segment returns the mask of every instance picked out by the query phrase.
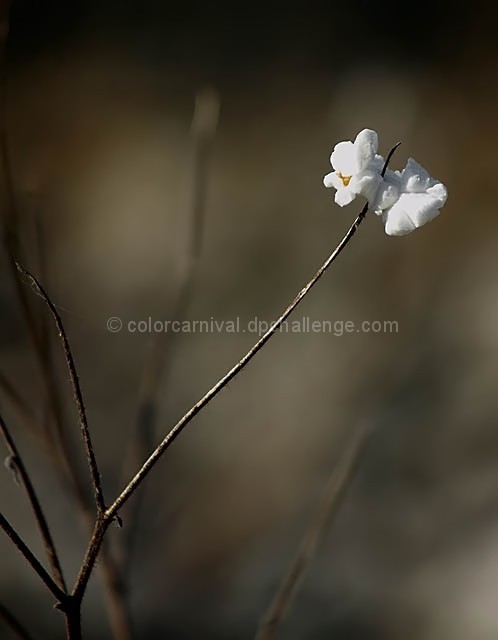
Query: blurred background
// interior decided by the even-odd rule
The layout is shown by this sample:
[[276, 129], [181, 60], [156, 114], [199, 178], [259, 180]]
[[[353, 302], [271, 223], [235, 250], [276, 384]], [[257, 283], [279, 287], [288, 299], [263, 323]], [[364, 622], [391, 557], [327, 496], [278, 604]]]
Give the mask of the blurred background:
[[[382, 155], [401, 139], [391, 167], [401, 169], [411, 155], [448, 186], [449, 199], [439, 219], [405, 238], [388, 238], [379, 220], [369, 214], [352, 243], [296, 312], [295, 319], [398, 322], [398, 333], [282, 333], [190, 424], [146, 480], [126, 593], [136, 638], [251, 639], [314, 513], [328, 477], [352, 433], [362, 424], [374, 429], [355, 480], [333, 525], [328, 528], [280, 634], [283, 639], [394, 640], [487, 640], [498, 636], [498, 434], [497, 430], [498, 298], [498, 221], [495, 203], [498, 92], [495, 14], [492, 3], [419, 3], [405, 11], [395, 2], [239, 3], [172, 3], [149, 0], [13, 2], [6, 65], [5, 127], [19, 228], [19, 253], [27, 266], [44, 279], [64, 321], [74, 352], [108, 499], [117, 494], [136, 425], [139, 391], [153, 335], [106, 329], [109, 316], [128, 321], [172, 319], [188, 268], [196, 146], [190, 131], [196, 93], [212, 86], [220, 96], [219, 128], [211, 145], [205, 197], [205, 222], [199, 266], [185, 319], [274, 319], [321, 264], [351, 223], [361, 204], [340, 209], [322, 183], [333, 145], [367, 127], [378, 130]], [[4, 250], [0, 262], [0, 369], [32, 412], [34, 427], [2, 387], [0, 404], [37, 487], [71, 584], [88, 541], [85, 527], [36, 435], [36, 423], [46, 418], [41, 380]], [[175, 333], [168, 351], [168, 373], [158, 389], [156, 441], [256, 341], [254, 333]], [[0, 599], [24, 621], [34, 638], [63, 638], [63, 621], [41, 584], [3, 535], [0, 544]], [[41, 559], [44, 555], [23, 492], [5, 469], [0, 482], [1, 508]], [[98, 572], [92, 578], [83, 611], [85, 638], [111, 638]], [[80, 450], [78, 423], [59, 346], [52, 331], [54, 360], [66, 424]], [[127, 529], [123, 529], [111, 528], [109, 542], [118, 546]], [[28, 288], [30, 308], [40, 317], [42, 304]]]

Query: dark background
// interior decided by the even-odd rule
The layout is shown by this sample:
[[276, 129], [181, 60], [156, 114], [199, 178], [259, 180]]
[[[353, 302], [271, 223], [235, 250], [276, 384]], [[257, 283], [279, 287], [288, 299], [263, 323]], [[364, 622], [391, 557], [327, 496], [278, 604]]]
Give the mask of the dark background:
[[[22, 218], [22, 250], [29, 267], [37, 269], [34, 223], [42, 222], [50, 293], [60, 308], [75, 354], [108, 498], [121, 487], [120, 470], [136, 420], [138, 391], [150, 335], [106, 331], [108, 317], [169, 319], [187, 262], [193, 158], [190, 124], [196, 92], [208, 84], [219, 90], [221, 109], [206, 199], [206, 229], [198, 279], [187, 316], [192, 319], [274, 319], [339, 241], [360, 206], [339, 209], [322, 183], [333, 145], [367, 127], [377, 130], [383, 155], [398, 140], [403, 141], [391, 165], [400, 169], [412, 155], [448, 187], [449, 199], [438, 220], [405, 238], [387, 238], [378, 219], [369, 215], [351, 245], [295, 315], [335, 321], [397, 320], [399, 333], [278, 334], [255, 360], [186, 430], [147, 480], [129, 593], [138, 638], [250, 638], [296, 550], [328, 476], [354, 428], [365, 423], [375, 428], [358, 474], [340, 514], [326, 534], [281, 633], [282, 639], [459, 640], [495, 638], [498, 632], [495, 594], [498, 584], [497, 474], [498, 228], [495, 202], [498, 94], [495, 13], [492, 3], [264, 3], [14, 2], [7, 54], [6, 126], [15, 192]], [[196, 334], [175, 335], [172, 373], [160, 390], [157, 440], [254, 343], [254, 334]], [[47, 460], [7, 398], [0, 396], [2, 407], [34, 476], [70, 581], [80, 564], [86, 539], [74, 509]], [[5, 540], [0, 541], [0, 597], [23, 619], [35, 638], [62, 638], [62, 621], [40, 584]], [[39, 414], [40, 384], [4, 256], [0, 284], [0, 368]], [[37, 534], [20, 491], [5, 470], [0, 483], [1, 507], [42, 558]], [[97, 576], [85, 600], [84, 625], [89, 638], [110, 638]], [[68, 386], [66, 416], [79, 439]], [[62, 361], [58, 361], [61, 389], [68, 383]]]

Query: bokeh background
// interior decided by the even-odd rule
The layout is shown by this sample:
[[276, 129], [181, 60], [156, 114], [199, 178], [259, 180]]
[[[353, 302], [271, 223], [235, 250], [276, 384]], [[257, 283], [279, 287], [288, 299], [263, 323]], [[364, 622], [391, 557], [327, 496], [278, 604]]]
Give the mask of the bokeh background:
[[[421, 3], [405, 9], [393, 2], [238, 3], [174, 3], [149, 0], [13, 2], [7, 57], [6, 129], [25, 263], [39, 274], [36, 227], [42, 231], [48, 288], [63, 317], [74, 350], [107, 496], [116, 496], [136, 421], [138, 394], [151, 335], [106, 331], [107, 318], [170, 320], [188, 261], [194, 154], [191, 123], [196, 93], [208, 85], [218, 90], [221, 103], [219, 126], [212, 146], [202, 253], [193, 296], [185, 317], [192, 319], [274, 320], [341, 238], [359, 207], [338, 208], [322, 183], [333, 145], [367, 127], [378, 130], [382, 154], [401, 139], [392, 167], [401, 169], [411, 155], [448, 186], [449, 199], [439, 219], [405, 238], [387, 238], [378, 219], [369, 215], [350, 246], [296, 313], [296, 318], [339, 321], [397, 320], [398, 333], [280, 333], [184, 432], [146, 481], [128, 594], [137, 638], [210, 639], [250, 638], [295, 553], [329, 476], [351, 434], [364, 423], [374, 430], [348, 497], [311, 563], [280, 636], [287, 639], [394, 640], [487, 640], [498, 636], [498, 434], [497, 430], [498, 298], [498, 223], [495, 202], [498, 94], [495, 13], [492, 3]], [[175, 335], [170, 374], [160, 389], [156, 440], [254, 343], [255, 335], [244, 332]], [[39, 444], [3, 391], [0, 403], [34, 478], [71, 582], [84, 553], [86, 536], [74, 507]], [[4, 254], [0, 279], [0, 368], [38, 417], [43, 414], [41, 384]], [[4, 537], [0, 542], [0, 596], [38, 639], [63, 637], [63, 622], [40, 583]], [[42, 558], [42, 551], [22, 492], [5, 469], [0, 482], [1, 508]], [[84, 605], [85, 638], [111, 638], [98, 577], [94, 575]], [[56, 359], [68, 426], [80, 441], [66, 373], [58, 354]], [[114, 541], [124, 534], [117, 527], [108, 534]]]

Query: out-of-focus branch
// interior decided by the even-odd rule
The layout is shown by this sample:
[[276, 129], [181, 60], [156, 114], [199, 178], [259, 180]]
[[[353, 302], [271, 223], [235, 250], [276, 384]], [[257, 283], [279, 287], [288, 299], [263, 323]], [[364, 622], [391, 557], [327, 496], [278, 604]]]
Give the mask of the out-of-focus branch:
[[36, 419], [30, 407], [27, 403], [21, 396], [15, 387], [5, 375], [0, 370], [0, 389], [11, 404], [14, 409], [25, 422], [36, 430], [38, 426]]
[[328, 525], [339, 509], [343, 498], [353, 478], [365, 441], [367, 433], [364, 428], [356, 432], [331, 475], [324, 492], [322, 499], [303, 539], [298, 552], [282, 581], [280, 586], [263, 619], [256, 636], [254, 640], [275, 640], [279, 627], [287, 615], [300, 583], [306, 569], [312, 561], [319, 543]]
[[32, 640], [32, 637], [29, 633], [12, 612], [4, 605], [0, 601], [0, 619], [4, 621], [5, 625], [11, 630], [15, 637], [19, 640]]
[[[217, 91], [212, 88], [205, 88], [197, 93], [191, 127], [193, 146], [190, 229], [187, 251], [187, 262], [179, 288], [171, 320], [178, 321], [184, 319], [191, 302], [195, 287], [204, 238], [208, 180], [213, 143], [216, 133], [219, 119], [220, 101]], [[158, 388], [168, 383], [173, 364], [173, 337], [179, 337], [171, 333], [153, 335], [145, 363], [140, 387], [136, 429], [132, 436], [131, 453], [130, 458], [134, 469], [142, 463], [153, 446], [157, 412], [156, 407]], [[125, 547], [121, 552], [124, 576], [128, 574], [133, 552], [133, 548], [142, 500], [142, 494], [136, 497], [127, 518], [127, 524], [125, 532]], [[123, 483], [129, 476], [129, 460], [123, 475]]]
[[51, 533], [42, 508], [26, 468], [6, 423], [2, 415], [0, 415], [0, 432], [4, 440], [12, 462], [13, 463], [28, 497], [45, 549], [52, 574], [58, 586], [65, 593], [67, 589], [63, 575], [62, 569]]
[[[187, 264], [179, 288], [172, 319], [181, 320], [184, 316], [191, 301], [197, 275], [204, 237], [206, 202], [206, 198], [212, 147], [218, 124], [219, 114], [219, 96], [214, 89], [208, 88], [199, 92], [196, 98], [191, 130], [194, 147], [193, 155], [191, 213], [190, 218], [190, 234], [187, 252]], [[170, 347], [171, 333], [166, 333], [162, 342], [157, 334], [145, 365], [140, 393], [139, 414], [139, 432], [145, 426], [149, 429], [154, 419], [154, 410], [150, 408], [155, 404], [156, 396], [159, 384], [165, 381], [171, 368]]]
[[29, 564], [41, 579], [57, 600], [59, 602], [64, 602], [67, 596], [57, 585], [32, 552], [3, 514], [0, 513], [0, 526]]

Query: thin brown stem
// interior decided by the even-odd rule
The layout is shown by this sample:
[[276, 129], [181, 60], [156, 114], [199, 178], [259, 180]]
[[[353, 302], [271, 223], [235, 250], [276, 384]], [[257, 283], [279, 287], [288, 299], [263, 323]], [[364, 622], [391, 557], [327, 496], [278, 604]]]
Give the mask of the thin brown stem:
[[275, 640], [279, 627], [287, 615], [305, 571], [311, 562], [314, 556], [319, 543], [328, 525], [339, 510], [342, 500], [353, 478], [361, 452], [365, 443], [366, 429], [357, 431], [342, 456], [337, 466], [333, 471], [330, 477], [318, 508], [306, 532], [296, 556], [283, 579], [278, 590], [265, 615], [254, 640]]
[[32, 640], [32, 637], [26, 629], [16, 617], [4, 604], [0, 602], [0, 620], [3, 620], [6, 626], [11, 630], [15, 637], [19, 640]]
[[84, 595], [92, 571], [103, 541], [106, 532], [113, 518], [104, 516], [104, 518], [97, 520], [91, 537], [90, 542], [72, 591], [72, 596], [81, 602]]
[[78, 463], [74, 455], [73, 444], [64, 424], [64, 419], [61, 402], [59, 397], [57, 380], [50, 349], [46, 349], [41, 340], [35, 317], [28, 302], [20, 274], [16, 266], [16, 259], [11, 249], [7, 247], [13, 278], [35, 357], [39, 368], [48, 407], [56, 429], [52, 429], [48, 420], [42, 420], [46, 445], [50, 451], [51, 457], [55, 460], [64, 477], [64, 482], [69, 481], [73, 494], [80, 507], [88, 502]]
[[50, 310], [56, 326], [63, 350], [68, 370], [74, 398], [78, 413], [81, 431], [84, 443], [93, 486], [94, 494], [98, 512], [102, 514], [105, 510], [105, 506], [100, 475], [87, 421], [86, 412], [78, 376], [75, 365], [74, 360], [67, 336], [60, 316], [55, 306], [45, 290], [35, 276], [18, 263], [16, 265], [21, 274], [28, 279], [36, 293], [40, 295]]
[[237, 375], [264, 346], [322, 276], [331, 264], [348, 244], [366, 215], [368, 208], [368, 202], [364, 207], [342, 240], [310, 280], [267, 331], [239, 361], [236, 365], [229, 370], [176, 424], [168, 433], [139, 470], [105, 512], [103, 521], [95, 529], [73, 591], [75, 595], [84, 592], [91, 572], [108, 526], [119, 510], [133, 494], [166, 450], [181, 432], [202, 409]]
[[60, 589], [29, 548], [9, 522], [4, 515], [0, 513], [0, 526], [29, 564], [41, 579], [46, 586], [54, 596], [58, 602], [64, 602], [67, 597], [65, 593]]
[[[30, 282], [34, 289], [42, 298], [49, 308], [54, 319], [63, 349], [80, 421], [80, 426], [84, 441], [97, 505], [97, 523], [101, 522], [105, 509], [101, 481], [87, 420], [85, 407], [73, 356], [61, 318], [47, 293], [36, 277], [18, 264], [17, 268]], [[124, 601], [122, 581], [110, 552], [106, 550], [103, 555], [102, 570], [106, 600], [108, 605], [108, 611], [114, 635], [117, 640], [127, 640], [132, 637], [129, 613]], [[86, 500], [78, 484], [79, 492], [79, 503], [83, 514], [87, 523], [91, 523], [93, 519]], [[71, 606], [71, 624], [74, 630], [77, 626], [77, 617], [73, 610], [77, 602], [81, 603], [81, 599], [76, 598]]]
[[[18, 270], [14, 259], [12, 258], [14, 276], [22, 304], [35, 352], [47, 393], [49, 408], [54, 418], [57, 429], [56, 439], [48, 431], [42, 441], [48, 448], [63, 482], [69, 478], [71, 489], [86, 525], [93, 527], [94, 515], [73, 454], [73, 449], [63, 426], [63, 418], [59, 399], [53, 359], [51, 353], [50, 345], [46, 344], [40, 339], [36, 322], [25, 296], [20, 277], [22, 270]], [[131, 637], [130, 632], [124, 633], [129, 620], [129, 615], [121, 590], [116, 588], [116, 573], [112, 568], [112, 560], [107, 552], [103, 555], [101, 566], [105, 593], [111, 625], [116, 640], [127, 640]], [[67, 348], [71, 357], [71, 366], [66, 357], [71, 381], [78, 383], [73, 388], [81, 424], [85, 424], [88, 428], [82, 396], [70, 348], [66, 337], [64, 352], [67, 357]], [[71, 605], [70, 624], [73, 636], [80, 620], [73, 611], [75, 604]], [[66, 335], [64, 331], [60, 333], [61, 317], [57, 326], [61, 338]], [[11, 401], [17, 400], [10, 393]], [[24, 410], [18, 402], [18, 410]], [[11, 387], [7, 386], [7, 391], [12, 391]], [[34, 287], [40, 295], [44, 295]]]
[[[278, 330], [284, 322], [300, 303], [345, 248], [352, 239], [363, 220], [368, 210], [367, 202], [343, 238], [314, 275], [266, 332], [240, 360], [196, 403], [186, 413], [167, 434], [135, 475], [105, 512], [101, 521], [97, 522], [80, 570], [73, 589], [73, 594], [81, 597], [84, 593], [91, 573], [108, 527], [121, 508], [138, 488], [160, 458], [182, 431], [203, 408], [244, 368]], [[391, 158], [399, 143], [389, 152], [382, 171], [383, 176]]]
[[116, 499], [106, 512], [106, 518], [113, 517], [140, 485], [159, 459], [176, 438], [191, 421], [255, 356], [278, 330], [284, 322], [295, 309], [347, 245], [363, 220], [367, 211], [368, 205], [366, 204], [342, 240], [311, 279], [301, 290], [280, 316], [244, 356], [184, 415], [168, 433]]
[[19, 475], [29, 501], [44, 545], [48, 560], [54, 579], [61, 590], [66, 593], [67, 589], [63, 575], [62, 569], [51, 533], [42, 508], [26, 468], [8, 428], [2, 415], [0, 415], [0, 432], [5, 442], [12, 460]]

